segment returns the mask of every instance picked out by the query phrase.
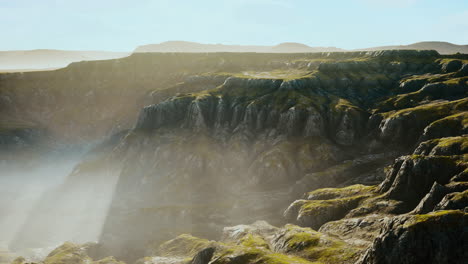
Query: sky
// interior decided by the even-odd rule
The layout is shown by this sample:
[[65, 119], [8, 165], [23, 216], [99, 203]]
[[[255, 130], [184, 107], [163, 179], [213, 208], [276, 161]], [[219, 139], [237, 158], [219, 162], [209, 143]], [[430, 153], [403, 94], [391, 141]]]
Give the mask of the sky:
[[140, 45], [162, 42], [172, 40], [181, 40], [215, 44], [274, 45], [284, 42], [298, 42], [313, 46], [331, 46], [348, 49], [353, 49], [386, 45], [395, 45], [408, 44], [421, 41], [446, 41], [458, 44], [468, 44], [468, 0], [270, 0], [0, 0], [0, 50], [58, 49], [71, 50], [90, 50], [131, 51]]

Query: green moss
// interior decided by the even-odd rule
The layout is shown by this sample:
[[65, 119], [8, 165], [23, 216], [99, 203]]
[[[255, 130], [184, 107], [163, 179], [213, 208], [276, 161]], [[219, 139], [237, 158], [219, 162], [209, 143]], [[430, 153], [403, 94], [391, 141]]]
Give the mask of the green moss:
[[468, 127], [468, 112], [463, 112], [455, 114], [454, 114], [435, 121], [429, 125], [433, 129], [439, 128], [444, 129], [450, 129], [463, 128], [463, 129]]
[[299, 257], [284, 255], [286, 254], [273, 253], [272, 254], [268, 254], [264, 256], [263, 257], [258, 263], [273, 264], [311, 264], [311, 262]]
[[468, 152], [468, 137], [464, 136], [459, 136], [461, 137], [448, 137], [437, 139], [434, 141], [437, 142], [437, 147], [443, 147], [447, 148], [451, 147], [455, 145], [459, 145], [460, 147], [461, 152]]
[[462, 64], [467, 64], [468, 62], [468, 60], [464, 59], [450, 58], [440, 58], [442, 59], [437, 59], [436, 62], [442, 64], [446, 64], [452, 61], [453, 61], [457, 60], [462, 62]]
[[314, 262], [323, 263], [349, 263], [355, 260], [359, 253], [362, 249], [351, 246], [337, 239], [328, 236], [308, 228], [303, 228], [292, 225], [286, 225], [285, 230], [284, 237], [286, 241], [287, 248], [285, 249], [287, 253], [293, 254]]
[[285, 226], [289, 233], [289, 237], [287, 240], [287, 244], [288, 250], [300, 251], [301, 250], [309, 247], [318, 245], [322, 236], [320, 233], [315, 231], [311, 229], [302, 228], [289, 224]]
[[241, 241], [240, 239], [240, 244], [243, 246], [249, 247], [260, 248], [269, 249], [269, 245], [268, 244], [261, 236], [252, 234], [247, 234], [246, 236], [242, 237]]
[[357, 206], [358, 202], [369, 197], [366, 195], [359, 195], [355, 196], [343, 198], [341, 198], [326, 200], [316, 200], [306, 201], [301, 208], [299, 213], [302, 215], [306, 215], [310, 216], [323, 214], [325, 213], [329, 213], [333, 211], [350, 210], [354, 207]]
[[279, 253], [275, 253], [269, 250], [264, 249], [260, 249], [256, 247], [241, 246], [235, 245], [224, 245], [222, 249], [218, 252], [210, 263], [215, 264], [245, 264], [249, 263], [262, 264], [290, 264], [294, 263], [299, 264], [313, 264], [309, 261], [300, 257], [283, 254]]
[[440, 118], [458, 113], [464, 111], [468, 110], [468, 98], [458, 100], [449, 102], [437, 103], [432, 103], [406, 109], [396, 111], [388, 112], [382, 114], [384, 118], [395, 118], [400, 116], [411, 115], [415, 116], [422, 121], [432, 120], [436, 120]]
[[113, 257], [106, 257], [106, 258], [96, 261], [93, 262], [93, 264], [125, 264], [124, 262], [118, 261]]
[[455, 78], [451, 78], [447, 80], [445, 80], [442, 82], [448, 85], [454, 85], [463, 84], [463, 83], [468, 81], [468, 77], [466, 75], [465, 77]]
[[376, 190], [377, 186], [368, 186], [357, 184], [341, 188], [326, 188], [318, 189], [308, 193], [309, 199], [313, 199], [317, 200], [324, 199], [330, 199], [343, 198], [352, 196], [368, 194], [372, 194]]
[[44, 264], [83, 264], [88, 263], [92, 260], [86, 255], [86, 248], [80, 245], [74, 244], [70, 242], [65, 242], [63, 245], [53, 250], [47, 257], [44, 262]]
[[188, 234], [182, 234], [175, 238], [164, 243], [159, 246], [158, 253], [160, 253], [156, 255], [167, 256], [193, 256], [199, 251], [211, 245], [214, 242], [204, 239], [194, 237]]
[[455, 194], [451, 199], [451, 200], [456, 202], [458, 201], [462, 201], [468, 199], [468, 190], [465, 190], [465, 191], [457, 193], [455, 193]]
[[426, 214], [415, 215], [408, 220], [405, 224], [404, 226], [407, 227], [411, 227], [424, 224], [425, 225], [437, 225], [443, 223], [447, 224], [451, 222], [449, 221], [443, 221], [445, 222], [440, 221], [442, 217], [450, 220], [459, 221], [461, 221], [459, 220], [467, 214], [459, 210], [442, 210], [440, 211], [433, 212]]

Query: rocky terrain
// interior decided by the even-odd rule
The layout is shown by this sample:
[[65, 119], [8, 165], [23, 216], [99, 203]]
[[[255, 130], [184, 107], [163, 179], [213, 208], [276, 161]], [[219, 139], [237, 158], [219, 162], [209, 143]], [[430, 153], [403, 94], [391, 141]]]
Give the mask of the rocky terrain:
[[[78, 230], [76, 235], [41, 259], [18, 257], [12, 263], [42, 262], [48, 264], [71, 263], [133, 263], [138, 264], [177, 263], [464, 263], [468, 258], [466, 247], [468, 220], [468, 155], [468, 57], [464, 55], [441, 55], [435, 51], [387, 51], [299, 54], [134, 54], [128, 58], [99, 62], [81, 62], [58, 71], [0, 75], [1, 116], [10, 117], [9, 125], [0, 136], [0, 143], [20, 149], [33, 133], [23, 136], [18, 130], [37, 128], [42, 133], [37, 142], [74, 142], [99, 141], [57, 188], [45, 194], [10, 244], [10, 249], [50, 247], [65, 242], [64, 230]], [[70, 224], [51, 225], [65, 214]], [[90, 234], [100, 233], [96, 243], [83, 243], [94, 237]], [[82, 215], [87, 210], [97, 210], [103, 214]], [[14, 125], [19, 120], [30, 125]], [[71, 204], [73, 197], [83, 197]], [[102, 226], [93, 225], [102, 220]]]

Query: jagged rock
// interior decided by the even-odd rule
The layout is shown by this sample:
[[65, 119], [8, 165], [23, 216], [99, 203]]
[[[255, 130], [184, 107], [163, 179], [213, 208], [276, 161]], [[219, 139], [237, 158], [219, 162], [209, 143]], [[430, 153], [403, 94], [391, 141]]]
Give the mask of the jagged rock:
[[208, 247], [198, 252], [195, 256], [190, 263], [193, 264], [208, 264], [212, 258], [216, 248], [212, 247]]
[[367, 247], [371, 245], [373, 241], [379, 234], [386, 221], [387, 217], [382, 215], [378, 215], [374, 214], [363, 217], [353, 218], [345, 218], [340, 220], [328, 222], [320, 227], [319, 232], [327, 234], [334, 237], [337, 237], [346, 242], [357, 247]]
[[467, 76], [468, 74], [468, 65], [466, 62], [460, 69], [458, 73], [457, 72], [457, 77]]
[[[451, 193], [463, 191], [468, 189], [468, 184], [464, 183], [454, 183], [446, 185], [441, 185], [436, 182], [435, 181], [430, 191], [426, 195], [419, 203], [417, 207], [411, 213], [418, 214], [425, 214], [437, 209], [436, 206], [445, 196]], [[458, 209], [460, 208], [455, 208]]]
[[168, 100], [161, 103], [145, 107], [141, 111], [137, 123], [135, 127], [137, 129], [149, 129], [147, 130], [156, 129], [165, 126], [176, 124], [184, 118], [187, 112], [190, 103], [192, 98], [188, 97], [183, 98], [179, 99]]
[[438, 156], [421, 156], [415, 155], [402, 157], [396, 160], [388, 174], [387, 177], [380, 187], [380, 192], [385, 194], [386, 198], [403, 201], [402, 210], [407, 212], [415, 207], [419, 202], [430, 190], [435, 181], [442, 185], [447, 184], [453, 176], [464, 170], [458, 165], [458, 161], [456, 157]]
[[361, 137], [363, 133], [363, 129], [367, 120], [369, 116], [366, 112], [345, 100], [339, 99], [335, 104], [334, 102], [333, 108], [330, 112], [330, 126], [334, 128], [334, 138], [338, 144], [349, 146], [353, 144], [357, 139]]
[[434, 208], [435, 211], [440, 210], [453, 210], [462, 209], [462, 210], [468, 207], [468, 190], [466, 184], [465, 186], [464, 185], [465, 189], [463, 192], [454, 192], [446, 195]]
[[361, 264], [376, 264], [395, 263], [410, 264], [419, 263], [463, 263], [466, 259], [466, 251], [463, 246], [467, 238], [466, 227], [468, 224], [468, 214], [458, 211], [438, 211], [432, 213], [419, 215], [394, 217], [387, 222], [385, 228], [380, 236], [376, 239], [371, 247], [357, 263]]

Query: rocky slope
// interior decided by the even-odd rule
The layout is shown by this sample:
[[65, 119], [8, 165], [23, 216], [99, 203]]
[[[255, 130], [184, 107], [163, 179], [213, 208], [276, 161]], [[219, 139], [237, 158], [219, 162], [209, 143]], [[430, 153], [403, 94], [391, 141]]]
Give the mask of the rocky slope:
[[[460, 246], [466, 239], [466, 202], [468, 79], [468, 60], [444, 57], [433, 51], [382, 51], [384, 52], [280, 55], [249, 54], [239, 58], [232, 54], [210, 55], [187, 55], [190, 60], [178, 55], [148, 55], [168, 58], [168, 70], [181, 58], [190, 73], [184, 74], [185, 81], [143, 92], [141, 104], [149, 104], [141, 109], [132, 129], [118, 134], [91, 152], [87, 160], [77, 167], [60, 188], [66, 191], [84, 178], [92, 178], [98, 183], [95, 192], [106, 185], [105, 175], [116, 175], [117, 182], [99, 241], [91, 253], [73, 253], [77, 263], [89, 263], [110, 255], [130, 263], [235, 263], [393, 263], [397, 260], [403, 263], [461, 263], [467, 257]], [[80, 246], [66, 244], [56, 250], [83, 251]], [[51, 252], [45, 263], [64, 263]], [[60, 200], [64, 192], [51, 194], [50, 200]], [[130, 56], [134, 60], [149, 60], [142, 54]], [[30, 239], [19, 234], [16, 243]], [[45, 226], [40, 229], [53, 234], [53, 228]], [[43, 217], [54, 220], [54, 214]]]

